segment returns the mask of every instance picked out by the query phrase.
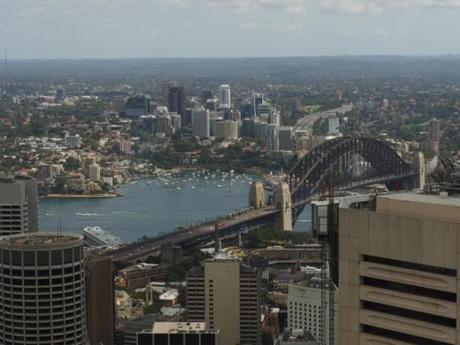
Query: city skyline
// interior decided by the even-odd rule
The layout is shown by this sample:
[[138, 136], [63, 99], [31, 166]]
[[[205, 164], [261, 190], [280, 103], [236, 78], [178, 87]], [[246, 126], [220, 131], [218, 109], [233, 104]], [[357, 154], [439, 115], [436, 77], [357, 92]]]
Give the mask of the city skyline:
[[460, 32], [460, 24], [457, 19], [460, 8], [460, 1], [408, 0], [400, 1], [326, 0], [316, 3], [310, 0], [260, 0], [249, 2], [238, 0], [221, 1], [213, 0], [136, 0], [128, 6], [120, 0], [112, 1], [49, 1], [37, 3], [27, 0], [14, 1], [2, 0], [0, 6], [0, 50], [7, 50], [11, 59], [169, 57], [247, 57], [373, 55], [460, 55], [460, 48], [456, 47], [447, 39], [448, 33]]

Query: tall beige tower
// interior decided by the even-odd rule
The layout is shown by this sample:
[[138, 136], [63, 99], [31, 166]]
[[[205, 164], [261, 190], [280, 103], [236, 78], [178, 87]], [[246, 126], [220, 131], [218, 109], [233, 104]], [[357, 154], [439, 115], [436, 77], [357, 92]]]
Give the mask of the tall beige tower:
[[261, 301], [260, 286], [260, 275], [257, 270], [244, 265], [238, 260], [230, 258], [219, 258], [205, 261], [202, 267], [196, 267], [189, 272], [187, 279], [187, 299], [188, 317], [187, 322], [205, 322], [209, 327], [220, 331], [219, 338], [219, 345], [251, 344], [256, 345], [260, 344], [260, 305]]
[[259, 182], [255, 182], [250, 185], [249, 200], [249, 205], [255, 208], [256, 209], [263, 208], [265, 205], [265, 194], [263, 186], [263, 184]]
[[380, 344], [391, 345], [430, 344], [435, 345], [460, 344], [460, 198], [411, 193], [399, 193], [377, 197], [376, 210], [362, 209], [340, 209], [339, 224], [339, 345], [370, 345]]
[[276, 185], [274, 191], [274, 203], [277, 208], [281, 210], [278, 222], [278, 227], [284, 231], [293, 231], [292, 220], [292, 213], [291, 194], [289, 189], [289, 185], [286, 183], [281, 183]]

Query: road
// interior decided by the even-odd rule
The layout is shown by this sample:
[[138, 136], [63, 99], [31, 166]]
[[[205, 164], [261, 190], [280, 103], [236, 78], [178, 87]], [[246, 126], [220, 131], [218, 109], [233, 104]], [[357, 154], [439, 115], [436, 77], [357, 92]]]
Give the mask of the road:
[[294, 131], [307, 131], [310, 135], [312, 132], [313, 126], [316, 121], [321, 118], [327, 118], [332, 117], [336, 115], [336, 113], [346, 113], [352, 110], [353, 106], [352, 104], [347, 104], [339, 108], [333, 109], [328, 110], [308, 115], [298, 120], [294, 127]]
[[[191, 229], [186, 229], [176, 230], [166, 234], [141, 242], [137, 242], [122, 248], [118, 249], [107, 254], [111, 257], [113, 261], [129, 261], [149, 255], [152, 252], [160, 248], [164, 244], [172, 242], [178, 244], [182, 244], [201, 237], [212, 237], [215, 230], [215, 225], [211, 223], [207, 223]], [[261, 209], [253, 210], [232, 217], [228, 219], [220, 219], [218, 222], [219, 231], [225, 231], [225, 229], [257, 219], [272, 215], [279, 212], [279, 210], [271, 207]]]

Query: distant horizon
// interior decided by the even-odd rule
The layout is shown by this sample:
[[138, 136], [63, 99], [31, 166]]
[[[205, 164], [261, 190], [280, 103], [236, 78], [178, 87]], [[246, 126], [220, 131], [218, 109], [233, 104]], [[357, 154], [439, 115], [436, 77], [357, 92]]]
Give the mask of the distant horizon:
[[[314, 59], [355, 58], [418, 58], [422, 59], [429, 58], [460, 58], [460, 53], [432, 54], [426, 53], [428, 54], [379, 54], [359, 55], [353, 54], [331, 55], [288, 55], [278, 56], [274, 55], [270, 56], [202, 56], [149, 56], [143, 57], [139, 56], [117, 57], [54, 57], [32, 58], [21, 58], [7, 57], [8, 62], [21, 61], [90, 61], [95, 60], [99, 61], [104, 60], [192, 60], [207, 59], [211, 60], [242, 59]], [[2, 61], [5, 59], [2, 55]]]

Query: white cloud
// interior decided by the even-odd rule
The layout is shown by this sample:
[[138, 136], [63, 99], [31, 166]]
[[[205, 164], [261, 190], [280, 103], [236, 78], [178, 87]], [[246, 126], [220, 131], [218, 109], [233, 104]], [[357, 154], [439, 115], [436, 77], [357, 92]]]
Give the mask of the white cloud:
[[256, 31], [261, 32], [259, 31], [268, 32], [284, 32], [282, 33], [298, 32], [303, 30], [303, 26], [299, 24], [295, 23], [264, 23], [254, 22], [248, 21], [250, 22], [244, 22], [240, 24], [240, 29], [244, 31], [250, 31], [254, 32]]

